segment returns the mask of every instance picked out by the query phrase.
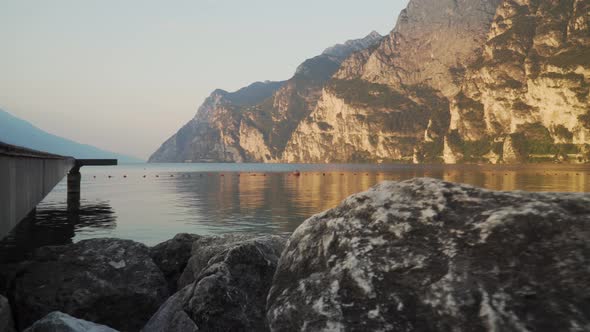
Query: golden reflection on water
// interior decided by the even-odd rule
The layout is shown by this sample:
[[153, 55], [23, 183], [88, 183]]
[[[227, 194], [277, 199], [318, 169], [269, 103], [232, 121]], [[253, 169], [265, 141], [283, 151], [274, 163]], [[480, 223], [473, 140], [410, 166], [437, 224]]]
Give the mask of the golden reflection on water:
[[[103, 202], [109, 207], [113, 228], [97, 227], [105, 217], [100, 210], [83, 217], [89, 222], [75, 226], [74, 241], [96, 237], [112, 237], [130, 239], [152, 245], [171, 238], [178, 233], [221, 234], [230, 232], [287, 233], [294, 231], [303, 221], [315, 214], [337, 206], [346, 196], [363, 191], [385, 180], [399, 181], [419, 177], [431, 177], [453, 182], [465, 183], [494, 190], [513, 190], [567, 192], [590, 192], [590, 166], [579, 165], [468, 166], [354, 165], [204, 165], [153, 165], [123, 166], [115, 168], [89, 168], [83, 172], [82, 194], [84, 201], [82, 206]], [[52, 218], [42, 219], [42, 215], [51, 215], [52, 211], [68, 211], [65, 204], [66, 190], [64, 181], [38, 207], [41, 223], [53, 223]], [[301, 176], [290, 174], [295, 168], [299, 168]], [[66, 237], [72, 236], [70, 228]]]
[[289, 173], [208, 173], [200, 189], [184, 193], [198, 195], [204, 190], [212, 194], [204, 196], [207, 211], [215, 210], [215, 221], [209, 221], [220, 227], [243, 226], [246, 219], [251, 218], [250, 224], [260, 222], [257, 227], [267, 222], [271, 223], [274, 230], [280, 232], [291, 232], [303, 221], [312, 215], [336, 206], [349, 195], [367, 190], [374, 185], [386, 180], [400, 181], [418, 177], [432, 177], [451, 182], [463, 183], [495, 190], [510, 191], [515, 190], [565, 192], [590, 192], [590, 168], [579, 166], [552, 166], [531, 165], [527, 166], [496, 167], [486, 166], [407, 167], [393, 171], [325, 171], [302, 172], [299, 177]]

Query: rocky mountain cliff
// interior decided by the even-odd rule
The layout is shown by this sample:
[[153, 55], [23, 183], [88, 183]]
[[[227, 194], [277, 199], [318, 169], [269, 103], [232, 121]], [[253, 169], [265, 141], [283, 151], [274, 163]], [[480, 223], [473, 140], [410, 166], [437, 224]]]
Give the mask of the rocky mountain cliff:
[[341, 64], [350, 54], [376, 45], [383, 37], [376, 32], [372, 32], [364, 38], [345, 42], [327, 49], [320, 55], [307, 60], [298, 67], [293, 77], [287, 81], [256, 83], [232, 93], [217, 89], [205, 101], [194, 118], [163, 144], [150, 158], [150, 162], [273, 162], [281, 160], [282, 153], [293, 131], [297, 128], [298, 124], [314, 110], [324, 85], [339, 68]]
[[190, 154], [178, 149], [178, 134], [170, 140], [152, 157], [152, 161], [180, 161], [341, 162], [472, 162], [511, 163], [538, 160], [565, 160], [588, 161], [590, 157], [590, 0], [411, 0], [391, 33], [382, 39], [376, 34], [326, 50], [322, 55], [304, 63], [290, 81], [267, 86], [269, 90], [276, 89], [269, 98], [238, 107], [223, 97], [210, 96], [195, 119], [200, 118], [204, 108], [212, 110], [217, 121], [192, 120], [216, 135], [213, 141], [197, 135], [188, 135]]
[[[564, 158], [569, 154], [583, 153], [587, 160], [590, 140], [590, 95], [590, 1], [579, 0], [551, 1], [504, 1], [497, 11], [481, 56], [468, 70], [460, 92], [451, 99], [449, 136], [445, 145], [445, 162], [468, 158], [510, 162], [524, 161], [529, 157], [553, 157]], [[465, 156], [467, 148], [472, 152]]]

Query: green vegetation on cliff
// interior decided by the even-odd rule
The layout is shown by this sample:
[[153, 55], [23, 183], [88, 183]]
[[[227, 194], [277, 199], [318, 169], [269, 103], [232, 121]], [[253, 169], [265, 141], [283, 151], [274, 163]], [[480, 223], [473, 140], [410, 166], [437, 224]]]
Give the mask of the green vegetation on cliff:
[[381, 108], [401, 107], [413, 104], [413, 101], [399, 92], [391, 89], [386, 85], [368, 82], [361, 79], [344, 80], [338, 79], [333, 79], [326, 86], [328, 90], [334, 93], [337, 97], [342, 99], [348, 104], [366, 107]]

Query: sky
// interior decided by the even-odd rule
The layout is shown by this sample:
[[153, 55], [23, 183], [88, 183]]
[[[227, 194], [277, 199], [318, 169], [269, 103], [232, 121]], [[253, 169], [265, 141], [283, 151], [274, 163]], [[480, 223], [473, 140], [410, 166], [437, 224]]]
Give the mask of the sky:
[[373, 30], [386, 35], [393, 29], [399, 13], [407, 4], [407, 0], [301, 0], [295, 1], [273, 0], [84, 0], [0, 0], [0, 108], [51, 133], [101, 148], [146, 159], [167, 139], [192, 118], [205, 98], [216, 88], [233, 91], [256, 81], [289, 79], [301, 62], [322, 52], [325, 48], [350, 39], [361, 38]]

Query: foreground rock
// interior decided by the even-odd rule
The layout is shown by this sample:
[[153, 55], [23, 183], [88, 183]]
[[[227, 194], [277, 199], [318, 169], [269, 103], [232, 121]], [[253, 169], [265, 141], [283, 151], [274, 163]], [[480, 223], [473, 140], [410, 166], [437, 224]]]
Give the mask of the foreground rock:
[[[178, 288], [181, 289], [193, 283], [198, 278], [202, 271], [209, 265], [209, 261], [214, 257], [225, 252], [238, 244], [254, 239], [256, 235], [241, 233], [234, 233], [221, 236], [210, 236], [202, 237], [193, 242], [189, 260], [186, 267], [178, 280]], [[284, 245], [285, 240], [278, 237], [266, 237], [273, 240], [267, 244], [273, 247], [273, 250], [278, 251], [279, 255]]]
[[157, 245], [150, 249], [150, 254], [153, 260], [163, 273], [168, 283], [170, 292], [173, 293], [178, 289], [177, 283], [179, 278], [186, 266], [191, 255], [192, 246], [195, 241], [202, 238], [198, 235], [188, 234], [178, 234], [172, 239]]
[[269, 236], [253, 238], [247, 235], [229, 235], [222, 237], [204, 237], [195, 242], [191, 259], [191, 269], [187, 268], [191, 277], [195, 274], [194, 281], [168, 300], [150, 320], [144, 328], [143, 332], [202, 331], [264, 331], [268, 329], [265, 319], [266, 300], [279, 257], [286, 241], [285, 239], [277, 236]]
[[495, 192], [429, 179], [416, 179], [397, 183], [388, 182], [346, 199], [339, 207], [310, 218], [292, 235], [281, 258], [268, 299], [267, 317], [272, 331], [298, 330], [307, 331], [330, 330], [365, 331], [377, 330], [392, 331], [581, 331], [590, 329], [590, 269], [590, 194], [543, 194], [516, 192], [511, 193]]
[[15, 327], [9, 302], [6, 298], [0, 295], [0, 331], [5, 332], [16, 332]]
[[35, 323], [23, 332], [117, 332], [117, 331], [109, 327], [82, 320], [60, 312], [53, 312], [51, 313]]
[[12, 289], [13, 307], [19, 327], [24, 328], [53, 311], [60, 311], [79, 318], [111, 326], [123, 331], [138, 331], [168, 296], [167, 284], [162, 273], [149, 256], [149, 250], [146, 246], [132, 241], [112, 239], [92, 239], [69, 245], [40, 248], [34, 255], [33, 259], [20, 271]]

